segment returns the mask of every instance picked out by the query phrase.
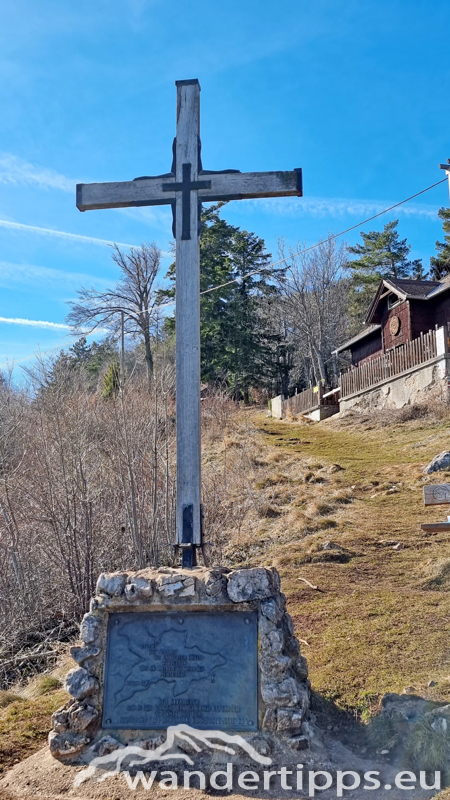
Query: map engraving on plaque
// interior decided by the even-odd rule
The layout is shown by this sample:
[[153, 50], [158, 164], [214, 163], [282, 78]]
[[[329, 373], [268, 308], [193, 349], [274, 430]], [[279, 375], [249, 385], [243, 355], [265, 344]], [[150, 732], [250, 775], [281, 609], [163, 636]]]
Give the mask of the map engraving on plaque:
[[163, 729], [175, 724], [183, 723], [202, 729], [240, 730], [245, 731], [257, 730], [258, 696], [257, 673], [257, 612], [166, 612], [125, 613], [110, 614], [105, 672], [103, 707], [103, 729]]

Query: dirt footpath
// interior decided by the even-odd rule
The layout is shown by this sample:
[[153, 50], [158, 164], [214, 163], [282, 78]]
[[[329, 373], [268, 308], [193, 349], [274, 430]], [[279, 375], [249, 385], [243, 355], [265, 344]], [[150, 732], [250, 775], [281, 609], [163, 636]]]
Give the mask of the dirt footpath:
[[[12, 768], [0, 782], [0, 800], [135, 800], [171, 798], [175, 800], [204, 800], [208, 796], [228, 796], [236, 800], [246, 800], [251, 797], [261, 800], [283, 800], [295, 797], [308, 797], [308, 790], [300, 794], [296, 791], [284, 791], [277, 788], [270, 792], [249, 790], [246, 795], [213, 790], [201, 791], [197, 789], [181, 789], [162, 788], [157, 784], [145, 790], [141, 783], [137, 789], [129, 788], [124, 773], [114, 775], [103, 782], [93, 779], [88, 780], [78, 787], [74, 788], [74, 780], [77, 774], [85, 768], [64, 765], [54, 759], [46, 747]], [[380, 774], [390, 785], [371, 792], [371, 800], [403, 800], [405, 793], [395, 788], [394, 779], [398, 770], [385, 765]], [[313, 769], [323, 769], [336, 770], [337, 762], [344, 763], [349, 752], [337, 742], [330, 748], [331, 761], [323, 765], [315, 764]], [[353, 800], [368, 800], [361, 781], [360, 788], [344, 792], [344, 796]], [[336, 799], [336, 786], [332, 785], [329, 790], [321, 791], [318, 786], [314, 796], [324, 800]], [[409, 795], [410, 800], [428, 800], [435, 793], [415, 788]], [[346, 766], [346, 770], [352, 767], [361, 773], [382, 765], [361, 762]]]

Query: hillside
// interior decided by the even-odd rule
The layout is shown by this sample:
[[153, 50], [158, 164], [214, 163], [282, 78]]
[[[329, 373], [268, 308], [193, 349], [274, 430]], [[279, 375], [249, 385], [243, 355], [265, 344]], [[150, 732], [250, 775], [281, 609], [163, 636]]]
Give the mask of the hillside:
[[[423, 508], [422, 484], [449, 480], [450, 474], [423, 475], [423, 466], [436, 454], [449, 446], [450, 422], [445, 415], [431, 415], [402, 422], [402, 412], [388, 416], [355, 416], [318, 423], [273, 420], [257, 414], [240, 423], [246, 434], [241, 440], [237, 422], [228, 446], [228, 459], [236, 467], [245, 456], [254, 466], [245, 494], [233, 483], [235, 505], [248, 506], [248, 493], [253, 488], [252, 504], [239, 531], [235, 528], [225, 554], [232, 563], [260, 561], [278, 566], [298, 637], [304, 640], [314, 690], [343, 708], [359, 715], [374, 709], [380, 696], [388, 691], [401, 691], [407, 686], [436, 699], [445, 699], [450, 689], [450, 654], [445, 633], [450, 611], [450, 551], [445, 534], [424, 534], [419, 523], [445, 518], [447, 507]], [[300, 577], [319, 588], [312, 590]], [[426, 687], [430, 680], [437, 681], [433, 688]]]
[[[316, 699], [316, 708], [322, 708], [332, 721], [345, 712], [363, 719], [376, 710], [380, 697], [387, 691], [402, 692], [406, 686], [433, 699], [446, 699], [450, 692], [450, 655], [447, 630], [450, 613], [450, 548], [445, 535], [424, 535], [419, 522], [443, 519], [447, 508], [423, 509], [422, 484], [449, 480], [450, 474], [423, 477], [422, 468], [435, 454], [450, 446], [450, 421], [443, 412], [408, 420], [401, 414], [332, 419], [319, 424], [302, 421], [276, 421], [266, 417], [265, 412], [233, 411], [229, 406], [205, 417], [204, 464], [208, 540], [216, 545], [217, 560], [236, 566], [244, 564], [275, 564], [279, 569], [296, 631], [308, 660], [313, 691], [323, 699]], [[50, 712], [61, 703], [62, 692], [49, 685], [39, 697], [9, 699], [0, 693], [0, 769], [29, 754], [43, 744], [50, 725]]]

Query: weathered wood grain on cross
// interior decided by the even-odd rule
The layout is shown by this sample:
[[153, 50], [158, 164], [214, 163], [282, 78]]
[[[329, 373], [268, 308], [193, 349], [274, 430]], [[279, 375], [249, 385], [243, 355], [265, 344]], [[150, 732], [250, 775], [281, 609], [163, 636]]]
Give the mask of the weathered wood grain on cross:
[[[450, 484], [437, 484], [433, 485], [425, 485], [423, 488], [424, 505], [426, 506], [446, 504], [450, 504]], [[438, 523], [421, 523], [421, 529], [427, 532], [438, 533], [436, 532], [450, 531], [450, 520]]]
[[203, 169], [201, 161], [200, 124], [200, 84], [195, 80], [176, 81], [177, 95], [176, 135], [173, 145], [173, 161], [171, 171], [163, 175], [139, 178], [124, 182], [83, 184], [77, 185], [77, 206], [80, 211], [171, 204], [173, 213], [173, 231], [176, 242], [176, 403], [177, 437], [177, 545], [183, 549], [183, 566], [194, 566], [196, 562], [196, 548], [202, 546], [200, 400], [200, 261], [199, 238], [201, 203], [210, 201], [291, 196], [302, 196], [302, 169], [281, 172], [243, 173], [233, 169], [216, 172]]

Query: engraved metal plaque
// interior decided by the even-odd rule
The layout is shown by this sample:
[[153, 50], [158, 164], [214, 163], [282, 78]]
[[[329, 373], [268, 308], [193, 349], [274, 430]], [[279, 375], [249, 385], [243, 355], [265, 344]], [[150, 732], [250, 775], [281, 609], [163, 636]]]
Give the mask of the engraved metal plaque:
[[240, 612], [138, 612], [110, 614], [104, 683], [103, 716], [103, 729], [165, 729], [169, 726], [184, 723], [200, 729], [257, 731], [258, 690], [257, 667], [257, 614]]

